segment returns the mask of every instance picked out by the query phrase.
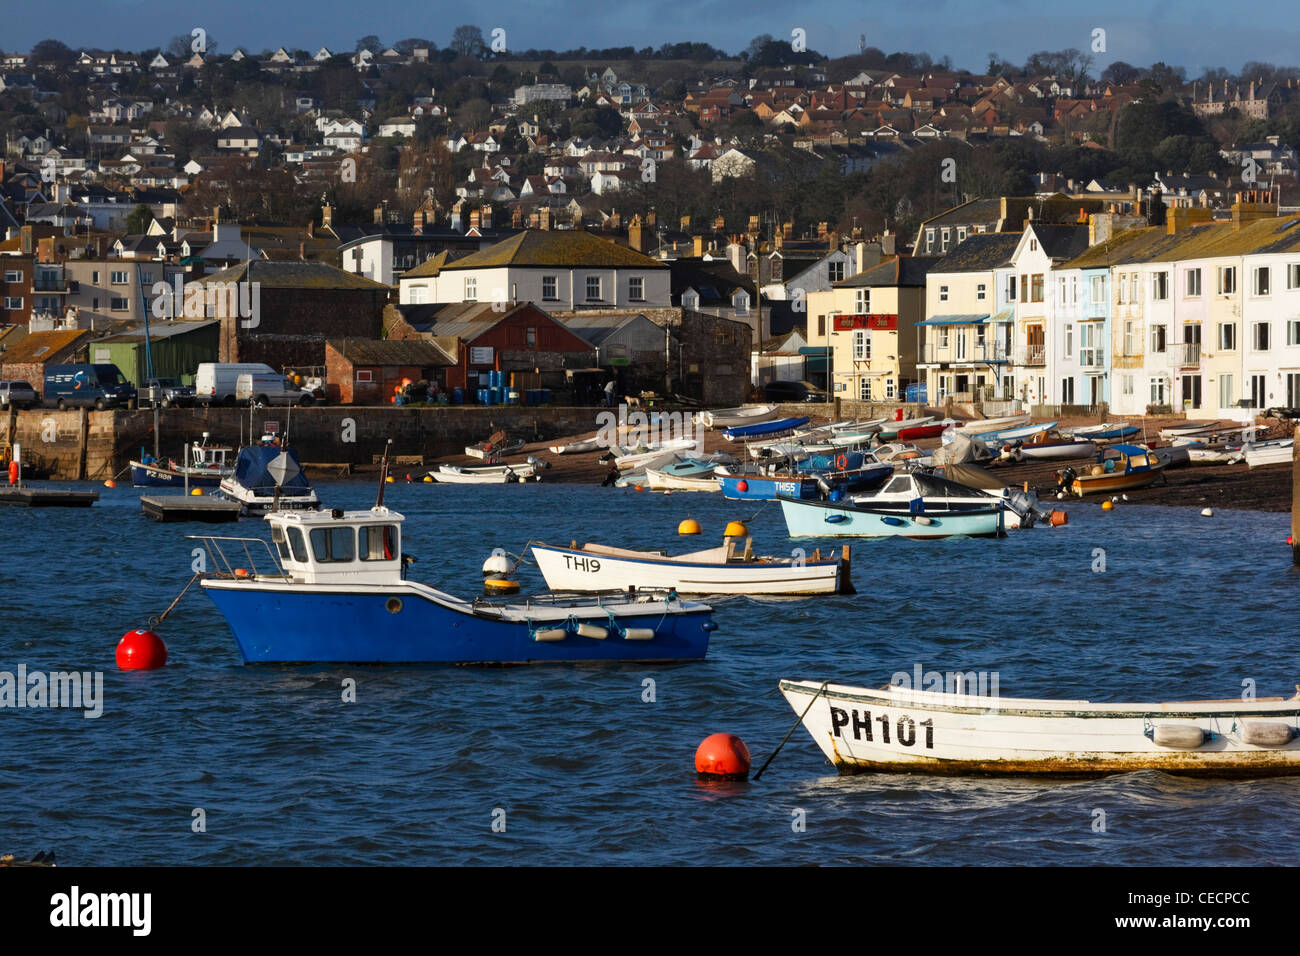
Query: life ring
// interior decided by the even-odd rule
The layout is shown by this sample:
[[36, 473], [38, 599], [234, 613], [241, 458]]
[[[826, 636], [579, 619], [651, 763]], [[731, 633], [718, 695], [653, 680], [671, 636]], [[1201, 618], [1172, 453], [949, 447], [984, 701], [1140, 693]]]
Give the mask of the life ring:
[[847, 455], [842, 453], [835, 459], [836, 468], [841, 471], [847, 470], [848, 462]]

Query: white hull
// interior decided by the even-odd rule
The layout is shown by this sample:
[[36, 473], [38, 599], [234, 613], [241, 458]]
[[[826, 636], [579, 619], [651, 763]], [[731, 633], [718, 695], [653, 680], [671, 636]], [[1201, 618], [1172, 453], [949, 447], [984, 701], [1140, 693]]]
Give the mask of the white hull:
[[599, 450], [602, 446], [600, 439], [592, 438], [563, 445], [550, 446], [549, 450], [553, 453], [558, 455], [584, 453]]
[[717, 480], [711, 477], [689, 477], [672, 475], [655, 469], [647, 468], [645, 472], [645, 484], [652, 490], [676, 490], [687, 491], [720, 492], [721, 488]]
[[708, 428], [719, 429], [748, 424], [755, 424], [779, 418], [779, 406], [772, 404], [746, 406], [697, 412], [697, 421]]
[[[1085, 701], [1001, 698], [994, 686], [958, 688], [956, 678], [936, 673], [950, 693], [894, 686], [881, 690], [835, 685], [801, 681], [781, 681], [780, 690], [824, 754], [842, 773], [891, 771], [951, 774], [1102, 773], [1153, 769], [1176, 773], [1259, 775], [1300, 772], [1300, 700], [1220, 701], [1096, 704]], [[922, 686], [933, 686], [933, 678], [927, 674]]]
[[1249, 468], [1273, 464], [1288, 463], [1293, 462], [1293, 439], [1286, 439], [1278, 442], [1248, 443], [1243, 446], [1243, 456]]
[[675, 590], [680, 594], [797, 595], [837, 593], [840, 585], [841, 564], [839, 558], [818, 561], [808, 560], [801, 565], [791, 558], [757, 558], [749, 561], [725, 560], [726, 546], [692, 554], [669, 557], [648, 553], [588, 545], [586, 549], [559, 548], [534, 544], [532, 554], [550, 589], [554, 591], [643, 590]]
[[927, 425], [935, 421], [935, 416], [926, 416], [902, 421], [891, 421], [879, 426], [878, 435], [883, 439], [891, 439], [897, 436], [899, 432], [906, 429], [919, 427]]
[[258, 495], [231, 478], [222, 481], [218, 488], [220, 496], [241, 504], [246, 512], [260, 514], [276, 510], [314, 510], [320, 508], [320, 501], [313, 488], [309, 495], [281, 496], [277, 499], [273, 496]]
[[1056, 443], [1041, 446], [1025, 445], [1015, 449], [1013, 453], [1027, 459], [1041, 459], [1045, 460], [1090, 457], [1096, 455], [1097, 447], [1093, 442], [1086, 441], [1078, 442]]
[[437, 471], [427, 472], [436, 482], [462, 484], [506, 484], [540, 479], [533, 464], [515, 466], [463, 467], [443, 465]]
[[696, 448], [697, 442], [690, 439], [674, 439], [641, 451], [615, 448], [615, 466], [621, 470], [627, 470], [641, 468], [658, 467], [675, 457], [677, 453]]

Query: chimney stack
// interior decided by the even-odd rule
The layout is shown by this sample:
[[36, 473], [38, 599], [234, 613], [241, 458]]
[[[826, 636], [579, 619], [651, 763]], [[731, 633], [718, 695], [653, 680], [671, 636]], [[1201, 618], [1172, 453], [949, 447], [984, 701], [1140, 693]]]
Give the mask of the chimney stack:
[[539, 224], [539, 228], [543, 230], [549, 230], [552, 228], [551, 217], [551, 208], [547, 205], [542, 205], [538, 211]]
[[635, 251], [645, 253], [644, 230], [639, 214], [633, 218], [628, 227], [628, 246]]
[[700, 235], [695, 235], [693, 238], [693, 250], [692, 254], [694, 258], [699, 258], [703, 256], [705, 250], [704, 241], [704, 237]]
[[896, 236], [886, 229], [882, 235], [880, 241], [880, 251], [883, 256], [894, 256], [896, 253]]
[[324, 203], [322, 206], [322, 228], [327, 228], [332, 226], [332, 213], [333, 211], [331, 203]]
[[680, 218], [680, 230], [683, 232], [689, 232], [691, 224], [691, 218], [688, 214]]

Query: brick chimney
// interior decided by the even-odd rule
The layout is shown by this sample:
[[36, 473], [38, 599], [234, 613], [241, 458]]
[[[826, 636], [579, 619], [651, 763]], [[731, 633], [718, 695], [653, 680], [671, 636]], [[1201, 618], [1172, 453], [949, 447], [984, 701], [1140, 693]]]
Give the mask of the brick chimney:
[[718, 233], [725, 232], [726, 224], [725, 218], [719, 214], [714, 221], [714, 231]]
[[760, 230], [760, 217], [756, 215], [749, 216], [748, 233], [752, 235], [757, 234]]
[[[1197, 225], [1211, 222], [1213, 217], [1213, 210], [1203, 207], [1170, 207], [1166, 212], [1166, 235], [1175, 235]], [[1240, 227], [1236, 219], [1236, 206], [1234, 206], [1234, 219], [1233, 226], [1234, 230]]]
[[330, 203], [324, 203], [322, 206], [322, 228], [332, 227], [332, 218], [333, 208]]
[[657, 214], [653, 209], [647, 214], [646, 221], [646, 226], [653, 230], [657, 227]]
[[878, 242], [868, 243], [860, 242], [853, 247], [856, 274], [860, 274], [877, 265], [881, 261], [882, 245]]
[[385, 218], [384, 213], [384, 203], [379, 203], [374, 207], [373, 214], [373, 224], [382, 224]]
[[783, 223], [781, 232], [783, 239], [792, 239], [794, 226], [793, 222], [788, 221]]
[[829, 252], [834, 252], [839, 249], [840, 241], [840, 234], [836, 231], [829, 231], [826, 236], [827, 242], [827, 247]]
[[1244, 225], [1263, 219], [1277, 217], [1278, 207], [1270, 191], [1260, 190], [1249, 190], [1235, 193], [1235, 201], [1231, 208], [1233, 231], [1237, 231]]
[[482, 229], [491, 229], [493, 225], [493, 209], [491, 204], [484, 204], [481, 209], [481, 214], [480, 221]]
[[630, 248], [638, 252], [645, 253], [644, 233], [644, 229], [639, 216], [635, 216], [628, 227], [628, 244]]
[[523, 222], [523, 211], [521, 207], [516, 205], [512, 211], [512, 228], [517, 229], [522, 228]]
[[417, 208], [413, 214], [412, 221], [413, 231], [418, 234], [423, 232], [426, 220], [425, 216], [425, 212], [423, 208]]
[[703, 256], [705, 250], [704, 237], [700, 235], [693, 236], [693, 248], [692, 255], [697, 258], [699, 258]]
[[612, 210], [606, 225], [610, 230], [617, 231], [621, 228], [621, 217], [616, 210]]
[[481, 220], [481, 215], [480, 210], [476, 208], [471, 210], [470, 213], [469, 225], [471, 229], [475, 229], [479, 228]]
[[550, 206], [544, 205], [538, 209], [538, 218], [539, 228], [543, 230], [552, 230], [551, 213]]
[[681, 216], [680, 223], [680, 228], [682, 232], [689, 232], [691, 224], [691, 218], [689, 215]]
[[882, 256], [894, 256], [896, 253], [896, 236], [887, 230], [881, 236], [880, 242], [881, 252]]
[[820, 221], [817, 226], [817, 236], [819, 239], [826, 240], [828, 233], [828, 221]]

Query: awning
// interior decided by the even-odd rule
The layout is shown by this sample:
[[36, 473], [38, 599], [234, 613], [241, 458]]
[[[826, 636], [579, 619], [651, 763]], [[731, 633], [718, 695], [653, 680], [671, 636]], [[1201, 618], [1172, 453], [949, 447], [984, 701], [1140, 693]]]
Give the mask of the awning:
[[990, 317], [988, 314], [950, 314], [937, 316], [914, 324], [921, 326], [968, 325], [975, 324], [983, 324], [989, 321]]
[[1014, 309], [1008, 308], [994, 315], [990, 320], [992, 322], [1010, 322], [1014, 321]]
[[799, 348], [798, 354], [805, 356], [826, 356], [830, 354], [830, 349], [827, 347], [804, 346]]

